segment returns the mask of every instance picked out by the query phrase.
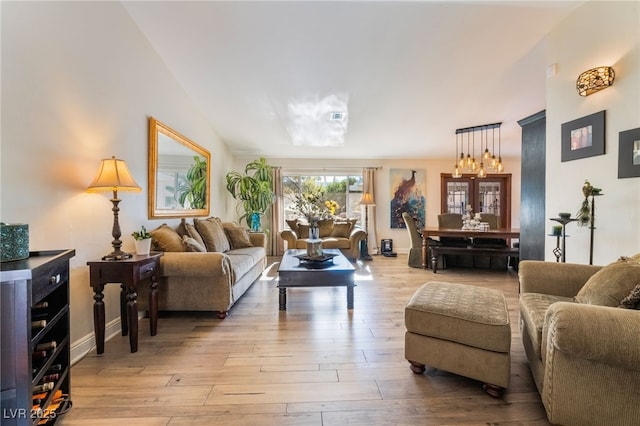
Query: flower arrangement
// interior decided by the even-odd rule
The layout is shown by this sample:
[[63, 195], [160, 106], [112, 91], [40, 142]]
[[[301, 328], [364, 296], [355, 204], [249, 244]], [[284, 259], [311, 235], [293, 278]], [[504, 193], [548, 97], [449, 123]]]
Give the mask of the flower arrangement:
[[335, 215], [336, 210], [340, 208], [339, 204], [336, 201], [332, 200], [327, 200], [326, 202], [325, 200], [325, 205], [328, 210], [330, 215]]
[[332, 200], [325, 200], [323, 191], [317, 191], [315, 192], [307, 192], [296, 194], [294, 200], [295, 209], [298, 214], [306, 219], [309, 224], [313, 226], [315, 224], [320, 220], [333, 216], [340, 207], [336, 201]]
[[141, 230], [139, 231], [135, 231], [131, 234], [134, 238], [136, 240], [142, 240], [151, 238], [151, 236], [148, 232], [144, 226], [141, 226]]

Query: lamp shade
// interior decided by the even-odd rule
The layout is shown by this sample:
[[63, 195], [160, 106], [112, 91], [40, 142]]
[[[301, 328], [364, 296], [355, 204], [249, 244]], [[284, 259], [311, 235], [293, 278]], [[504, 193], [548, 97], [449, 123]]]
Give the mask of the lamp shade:
[[360, 203], [362, 205], [375, 205], [372, 194], [368, 192], [364, 192], [366, 193], [363, 193]]
[[141, 192], [141, 188], [134, 180], [124, 160], [116, 159], [114, 155], [111, 159], [102, 159], [99, 171], [87, 190], [89, 192], [118, 191], [126, 191]]

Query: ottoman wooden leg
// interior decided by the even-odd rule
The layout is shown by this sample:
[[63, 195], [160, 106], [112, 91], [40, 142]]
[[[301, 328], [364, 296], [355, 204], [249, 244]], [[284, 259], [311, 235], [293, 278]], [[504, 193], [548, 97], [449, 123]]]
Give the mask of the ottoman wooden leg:
[[411, 371], [415, 373], [416, 374], [422, 374], [425, 370], [425, 365], [423, 364], [412, 361], [409, 361]]
[[499, 398], [503, 395], [505, 388], [495, 385], [487, 383], [486, 382], [483, 386], [483, 390], [490, 396], [495, 398]]

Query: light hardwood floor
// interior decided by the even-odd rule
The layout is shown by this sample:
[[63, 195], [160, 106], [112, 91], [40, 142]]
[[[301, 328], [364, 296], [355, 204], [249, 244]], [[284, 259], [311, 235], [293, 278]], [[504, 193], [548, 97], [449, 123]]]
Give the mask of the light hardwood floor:
[[[278, 311], [277, 258], [271, 258], [263, 279], [256, 282], [223, 321], [208, 313], [167, 313], [160, 316], [157, 336], [149, 337], [147, 319], [140, 322], [139, 352], [130, 354], [127, 337], [117, 336], [105, 344], [105, 353], [99, 356], [93, 350], [71, 370], [73, 409], [60, 420], [63, 425], [278, 425], [549, 425], [530, 373], [517, 326], [517, 272], [446, 268], [438, 273], [407, 267], [407, 255], [399, 254], [397, 258], [374, 257], [372, 262], [358, 262], [354, 310], [346, 310], [346, 288], [288, 289], [287, 312]], [[500, 289], [505, 293], [511, 315], [512, 337], [512, 384], [501, 399], [493, 399], [482, 391], [480, 382], [430, 368], [422, 375], [412, 373], [404, 356], [404, 306], [417, 288], [429, 280], [450, 281]]]

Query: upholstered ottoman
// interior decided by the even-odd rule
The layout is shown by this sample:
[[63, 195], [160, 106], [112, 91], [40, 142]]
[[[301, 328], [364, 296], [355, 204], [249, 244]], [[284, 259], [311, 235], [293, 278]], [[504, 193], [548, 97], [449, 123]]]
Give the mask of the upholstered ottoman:
[[410, 369], [417, 374], [423, 374], [426, 365], [484, 382], [483, 389], [492, 397], [499, 397], [510, 384], [510, 353], [511, 335], [509, 315], [503, 292], [496, 290], [461, 284], [442, 282], [428, 282], [415, 292], [405, 308], [405, 323], [407, 330], [405, 336], [405, 358], [411, 363]]

